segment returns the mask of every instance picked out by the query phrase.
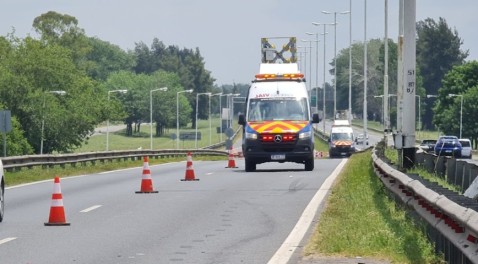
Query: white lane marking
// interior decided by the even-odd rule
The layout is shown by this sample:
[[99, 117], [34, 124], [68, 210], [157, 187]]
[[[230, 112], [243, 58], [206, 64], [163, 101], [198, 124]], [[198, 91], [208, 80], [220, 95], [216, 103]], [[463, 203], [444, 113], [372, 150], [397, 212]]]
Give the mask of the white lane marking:
[[289, 235], [278, 250], [276, 252], [273, 257], [269, 260], [268, 264], [286, 264], [290, 259], [295, 251], [300, 245], [300, 243], [315, 217], [316, 212], [321, 203], [330, 189], [333, 183], [347, 161], [349, 159], [343, 159], [341, 162], [332, 173], [324, 182], [312, 199], [306, 208], [295, 226]]
[[92, 206], [83, 210], [82, 210], [79, 212], [85, 213], [89, 212], [98, 208], [102, 206], [103, 205], [96, 205]]
[[17, 239], [17, 237], [11, 237], [3, 239], [0, 240], [0, 244], [3, 244], [11, 241]]

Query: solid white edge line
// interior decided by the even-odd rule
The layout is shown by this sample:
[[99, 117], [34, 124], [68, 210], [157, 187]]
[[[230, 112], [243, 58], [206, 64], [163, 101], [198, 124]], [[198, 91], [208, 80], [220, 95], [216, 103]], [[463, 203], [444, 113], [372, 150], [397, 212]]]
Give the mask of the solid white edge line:
[[3, 244], [11, 241], [17, 239], [17, 237], [11, 237], [3, 239], [0, 240], [0, 244]]
[[79, 211], [82, 213], [86, 213], [96, 209], [102, 206], [103, 205], [95, 205], [93, 206], [92, 206], [83, 210]]
[[304, 237], [306, 233], [314, 219], [318, 208], [322, 202], [330, 188], [345, 164], [348, 159], [343, 159], [332, 173], [324, 182], [307, 206], [297, 223], [289, 235], [269, 261], [268, 264], [278, 264], [282, 263], [286, 264], [290, 259], [295, 251], [299, 246], [301, 241]]

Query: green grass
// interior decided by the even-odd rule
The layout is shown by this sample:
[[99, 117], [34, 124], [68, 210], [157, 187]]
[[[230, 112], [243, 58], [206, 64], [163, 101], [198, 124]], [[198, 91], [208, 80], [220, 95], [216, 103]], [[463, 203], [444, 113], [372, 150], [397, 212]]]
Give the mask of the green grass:
[[[149, 124], [143, 124], [141, 127], [140, 133], [137, 133], [130, 137], [125, 136], [125, 131], [123, 130], [116, 132], [110, 132], [108, 140], [108, 148], [110, 151], [119, 150], [132, 150], [140, 148], [145, 149], [150, 149], [151, 141]], [[201, 138], [197, 143], [197, 148], [202, 148], [208, 146], [210, 142], [209, 140], [211, 137], [211, 144], [215, 144], [221, 142], [221, 135], [217, 133], [216, 129], [219, 125], [220, 119], [214, 117], [211, 121], [212, 132], [210, 135], [209, 120], [198, 120], [198, 133], [201, 133]], [[99, 135], [91, 136], [81, 147], [74, 150], [75, 153], [80, 153], [102, 151], [106, 151], [106, 133]], [[160, 137], [153, 136], [153, 149], [176, 149], [176, 141], [171, 138], [171, 134], [176, 134], [176, 129], [165, 130], [165, 135]], [[195, 140], [179, 140], [179, 149], [196, 149], [196, 144]], [[179, 132], [195, 132], [195, 128], [191, 129], [191, 124], [186, 128], [181, 128]], [[237, 124], [233, 123], [233, 128], [235, 132], [238, 127]], [[227, 137], [224, 133], [222, 136], [222, 141], [226, 141]]]
[[315, 233], [305, 249], [305, 255], [355, 257], [357, 256], [387, 260], [393, 263], [442, 263], [440, 258], [434, 254], [434, 249], [424, 233], [424, 226], [417, 226], [408, 218], [405, 210], [395, 204], [387, 195], [387, 191], [373, 171], [371, 156], [371, 151], [353, 155], [349, 160], [338, 178], [332, 190], [323, 213], [322, 213]]
[[315, 145], [314, 147], [316, 151], [328, 152], [328, 143], [319, 138], [320, 137], [315, 137], [314, 144]]
[[[417, 174], [421, 177], [435, 183], [439, 184], [439, 185], [461, 194], [462, 192], [461, 187], [448, 183], [446, 179], [434, 173], [429, 173], [425, 168], [418, 166], [420, 167], [415, 167], [410, 169], [407, 171], [408, 173]], [[395, 164], [399, 163], [398, 162], [398, 153], [396, 149], [390, 148], [386, 148], [385, 151], [385, 155], [389, 160]]]

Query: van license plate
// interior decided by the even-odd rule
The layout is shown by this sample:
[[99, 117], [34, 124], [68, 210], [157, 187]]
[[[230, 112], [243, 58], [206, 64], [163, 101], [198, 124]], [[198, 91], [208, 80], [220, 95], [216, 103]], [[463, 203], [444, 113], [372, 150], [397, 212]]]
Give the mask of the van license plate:
[[285, 160], [285, 154], [273, 154], [275, 155], [271, 155], [271, 160]]

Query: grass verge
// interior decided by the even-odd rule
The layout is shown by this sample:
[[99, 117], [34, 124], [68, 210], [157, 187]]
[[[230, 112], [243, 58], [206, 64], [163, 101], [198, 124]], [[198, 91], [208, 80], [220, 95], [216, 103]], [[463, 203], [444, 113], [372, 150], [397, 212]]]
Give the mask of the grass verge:
[[312, 238], [304, 251], [305, 255], [311, 255], [339, 257], [354, 257], [358, 256], [385, 260], [395, 263], [442, 263], [442, 258], [435, 255], [433, 245], [427, 240], [424, 230], [424, 226], [417, 225], [407, 217], [407, 211], [398, 206], [387, 195], [387, 191], [372, 169], [371, 151], [354, 154], [349, 160], [335, 183], [328, 200]]

